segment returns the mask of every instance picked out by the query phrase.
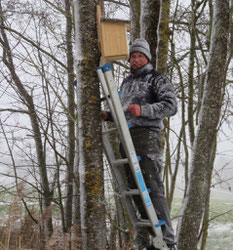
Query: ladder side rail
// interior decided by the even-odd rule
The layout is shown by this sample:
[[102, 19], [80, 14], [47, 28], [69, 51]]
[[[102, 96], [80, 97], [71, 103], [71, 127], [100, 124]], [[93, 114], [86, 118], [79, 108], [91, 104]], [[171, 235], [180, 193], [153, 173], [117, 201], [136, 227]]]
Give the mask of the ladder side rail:
[[110, 96], [109, 90], [106, 82], [106, 78], [104, 74], [103, 75], [102, 67], [98, 67], [100, 68], [97, 68], [97, 72], [104, 94], [105, 97], [111, 112], [112, 117], [115, 124], [118, 130], [119, 135], [121, 139], [120, 141], [121, 141], [124, 148], [125, 148], [124, 141], [122, 137], [124, 137], [123, 136], [120, 129], [119, 119], [117, 119], [111, 97]]
[[98, 77], [100, 81], [104, 95], [106, 99], [108, 105], [110, 109], [112, 117], [113, 117], [113, 120], [117, 127], [119, 127], [118, 121], [115, 114], [111, 98], [110, 99], [110, 95], [107, 85], [105, 78], [105, 77], [101, 68], [100, 66], [98, 69], [97, 67], [97, 71]]

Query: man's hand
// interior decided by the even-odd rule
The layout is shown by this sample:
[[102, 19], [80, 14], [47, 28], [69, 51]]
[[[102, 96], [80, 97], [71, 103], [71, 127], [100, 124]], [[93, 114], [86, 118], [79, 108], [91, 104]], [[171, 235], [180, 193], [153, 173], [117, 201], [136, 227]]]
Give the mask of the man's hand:
[[108, 113], [106, 111], [102, 110], [101, 111], [101, 119], [105, 121], [108, 119]]
[[136, 104], [131, 104], [133, 105], [128, 106], [127, 111], [129, 112], [134, 116], [141, 116], [141, 107], [140, 106]]

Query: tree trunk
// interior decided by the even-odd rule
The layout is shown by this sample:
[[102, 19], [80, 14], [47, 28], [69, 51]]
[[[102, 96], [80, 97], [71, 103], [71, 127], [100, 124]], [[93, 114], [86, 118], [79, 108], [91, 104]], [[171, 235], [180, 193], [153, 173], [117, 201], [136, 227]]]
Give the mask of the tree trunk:
[[219, 121], [222, 103], [222, 95], [225, 79], [225, 69], [227, 49], [228, 49], [227, 45], [229, 34], [229, 0], [215, 0], [215, 15], [213, 21], [213, 31], [211, 41], [210, 53], [206, 80], [202, 106], [200, 114], [200, 119], [199, 126], [194, 143], [192, 157], [191, 174], [189, 183], [188, 194], [184, 201], [183, 214], [178, 227], [178, 246], [179, 250], [192, 250], [197, 249], [198, 239], [198, 235], [201, 221], [206, 203], [206, 199], [209, 191], [209, 185], [208, 185], [211, 172], [211, 159], [214, 143], [214, 139], [217, 133], [217, 128]]
[[195, 138], [194, 131], [194, 112], [193, 108], [194, 90], [194, 73], [195, 55], [195, 51], [196, 37], [195, 33], [197, 20], [196, 13], [196, 7], [195, 0], [192, 0], [192, 15], [191, 22], [189, 30], [190, 30], [190, 51], [189, 55], [188, 82], [188, 121], [189, 133], [191, 145], [193, 145], [194, 139]]
[[106, 234], [104, 196], [104, 177], [102, 155], [100, 108], [99, 83], [96, 72], [99, 62], [99, 55], [97, 38], [96, 15], [96, 1], [88, 0], [87, 1], [75, 0], [74, 3], [75, 19], [76, 59], [78, 104], [78, 121], [79, 135], [78, 139], [79, 147], [79, 163], [80, 185], [81, 220], [82, 242], [82, 249], [89, 250], [106, 249]]
[[169, 26], [170, 12], [170, 0], [163, 0], [162, 3], [161, 9], [159, 26], [158, 37], [158, 42], [157, 57], [156, 62], [157, 60], [157, 68], [161, 73], [166, 74], [168, 73], [167, 70], [168, 47], [169, 42], [170, 30]]
[[215, 141], [213, 149], [213, 153], [212, 153], [210, 166], [211, 170], [210, 169], [211, 173], [210, 177], [208, 181], [209, 188], [209, 192], [208, 192], [206, 200], [206, 204], [203, 218], [202, 227], [199, 238], [202, 236], [201, 249], [201, 250], [205, 250], [208, 236], [209, 222], [209, 218], [210, 200], [210, 191], [212, 179], [212, 175], [214, 167], [215, 158], [216, 156], [217, 143], [217, 139], [215, 136]]
[[70, 229], [72, 224], [72, 217], [73, 211], [72, 213], [73, 189], [74, 168], [75, 146], [75, 113], [74, 90], [74, 65], [73, 54], [72, 35], [73, 27], [71, 11], [71, 0], [65, 0], [66, 20], [66, 46], [67, 62], [68, 84], [67, 88], [68, 90], [68, 112], [67, 116], [68, 122], [68, 162], [66, 178], [66, 183], [67, 187], [66, 194], [67, 199], [66, 200], [66, 231]]
[[158, 36], [157, 32], [159, 24], [160, 8], [160, 0], [141, 0], [141, 21], [140, 19], [141, 27], [141, 37], [145, 38], [148, 42], [150, 46], [152, 56], [152, 60], [151, 61], [153, 66], [156, 68], [156, 58], [158, 42]]
[[131, 43], [136, 39], [140, 37], [140, 13], [141, 1], [139, 0], [133, 0], [135, 1], [130, 1], [130, 19], [131, 23], [130, 36], [130, 41]]
[[[80, 205], [80, 195], [79, 168], [79, 153], [78, 151], [79, 147], [79, 143], [78, 139], [79, 135], [78, 125], [76, 122], [76, 149], [75, 153], [74, 172], [74, 176], [73, 195], [74, 193], [73, 202], [73, 216], [72, 214], [73, 220], [73, 245], [74, 249], [81, 249], [81, 224]], [[78, 94], [76, 90], [76, 94], [78, 97]], [[76, 116], [78, 117], [78, 113]]]

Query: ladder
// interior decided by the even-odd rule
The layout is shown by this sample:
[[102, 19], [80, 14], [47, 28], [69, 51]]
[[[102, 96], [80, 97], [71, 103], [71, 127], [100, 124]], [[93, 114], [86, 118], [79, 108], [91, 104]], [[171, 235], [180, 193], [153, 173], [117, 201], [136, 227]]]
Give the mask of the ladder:
[[[135, 150], [128, 126], [120, 100], [116, 84], [113, 78], [112, 71], [110, 63], [107, 63], [102, 66], [97, 68], [97, 72], [102, 88], [103, 92], [111, 112], [117, 130], [127, 158], [125, 159], [116, 159], [109, 139], [109, 134], [113, 129], [108, 129], [103, 125], [103, 132], [102, 132], [104, 152], [115, 177], [124, 203], [130, 218], [132, 226], [137, 230], [138, 227], [151, 227], [155, 235], [153, 241], [153, 245], [157, 248], [163, 250], [168, 250], [167, 246], [163, 239], [161, 227], [165, 222], [163, 221], [159, 221], [149, 195], [149, 191], [146, 187], [139, 163], [140, 161], [140, 156], [137, 156]], [[119, 165], [125, 164], [123, 163], [128, 163], [137, 185], [138, 189], [129, 189], [126, 184], [119, 169]], [[140, 195], [146, 212], [149, 220], [138, 220], [136, 212], [131, 197], [134, 195]]]

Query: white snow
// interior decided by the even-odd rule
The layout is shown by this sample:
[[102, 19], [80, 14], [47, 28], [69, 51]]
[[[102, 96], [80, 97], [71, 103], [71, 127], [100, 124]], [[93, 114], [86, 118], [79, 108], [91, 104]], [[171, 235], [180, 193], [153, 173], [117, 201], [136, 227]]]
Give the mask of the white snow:
[[79, 135], [78, 133], [79, 149], [79, 165], [80, 187], [80, 205], [81, 223], [82, 243], [83, 249], [86, 249], [87, 242], [85, 241], [87, 240], [86, 229], [85, 217], [86, 213], [86, 192], [84, 184], [85, 182], [85, 166], [84, 155], [83, 146], [84, 148], [83, 141], [84, 141], [83, 134], [82, 108], [82, 87], [83, 85], [81, 77], [80, 78], [79, 65], [80, 61], [83, 59], [81, 45], [80, 25], [79, 14], [78, 16], [79, 11], [79, 7], [78, 0], [74, 0], [74, 4], [75, 24], [75, 66], [76, 70], [77, 86], [77, 103], [78, 121]]
[[82, 49], [80, 39], [81, 38], [80, 33], [80, 23], [81, 23], [79, 18], [80, 18], [78, 14], [79, 13], [78, 9], [79, 10], [78, 0], [74, 0], [74, 9], [75, 25], [75, 58], [75, 63], [77, 66], [77, 63], [83, 59], [82, 53]]
[[215, 232], [213, 231], [220, 233], [225, 231], [232, 232], [233, 232], [232, 223], [223, 224], [219, 224], [219, 223], [217, 224], [211, 225], [209, 229], [209, 230]]

